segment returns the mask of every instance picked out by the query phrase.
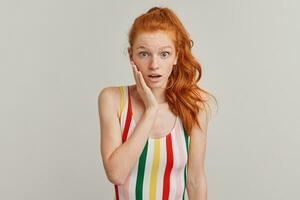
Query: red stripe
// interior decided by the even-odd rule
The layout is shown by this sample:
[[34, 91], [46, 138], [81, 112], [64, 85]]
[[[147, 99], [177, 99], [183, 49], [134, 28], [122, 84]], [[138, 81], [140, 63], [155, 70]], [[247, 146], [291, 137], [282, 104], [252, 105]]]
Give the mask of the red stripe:
[[123, 144], [126, 140], [128, 135], [129, 127], [131, 122], [132, 114], [131, 102], [129, 88], [128, 86], [128, 109], [126, 117], [125, 126], [123, 130], [122, 137], [122, 142]]
[[[132, 116], [131, 100], [130, 98], [129, 87], [128, 90], [128, 109], [126, 117], [125, 126], [123, 130], [122, 137], [122, 143], [124, 143], [125, 142], [127, 138], [130, 125]], [[114, 185], [115, 189], [116, 200], [119, 200], [119, 196], [118, 187], [117, 185]]]
[[118, 187], [117, 185], [113, 185], [115, 186], [115, 190], [116, 200], [119, 200], [119, 196]]
[[167, 160], [167, 164], [165, 170], [164, 176], [163, 191], [163, 196], [162, 200], [167, 200], [169, 199], [170, 187], [170, 175], [173, 165], [173, 156], [172, 143], [172, 139], [170, 133], [166, 138], [166, 144]]

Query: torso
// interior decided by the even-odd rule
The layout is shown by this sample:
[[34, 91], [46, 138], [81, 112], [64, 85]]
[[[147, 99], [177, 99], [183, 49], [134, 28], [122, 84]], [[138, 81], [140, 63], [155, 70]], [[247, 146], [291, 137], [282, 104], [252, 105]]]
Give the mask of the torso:
[[[181, 119], [173, 115], [167, 106], [162, 106], [156, 119], [150, 135], [144, 144], [143, 150], [124, 182], [122, 185], [114, 185], [116, 199], [166, 199], [183, 200], [185, 195], [186, 186], [187, 166], [190, 138], [184, 129]], [[120, 134], [123, 144], [133, 133], [136, 125], [135, 118], [138, 122], [144, 111], [144, 105], [138, 99], [134, 90], [131, 91], [132, 86], [121, 86], [117, 88], [120, 95], [115, 95], [116, 98], [119, 97], [118, 106], [122, 109], [119, 109], [117, 114], [119, 118], [120, 126]], [[160, 130], [164, 131], [163, 134], [158, 134]], [[176, 118], [177, 122], [171, 121]], [[169, 131], [173, 125], [175, 126]], [[166, 124], [170, 126], [165, 126]]]

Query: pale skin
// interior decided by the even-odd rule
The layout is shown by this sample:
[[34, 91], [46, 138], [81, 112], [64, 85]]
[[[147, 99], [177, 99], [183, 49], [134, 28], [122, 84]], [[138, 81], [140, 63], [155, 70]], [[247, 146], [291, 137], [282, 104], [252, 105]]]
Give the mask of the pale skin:
[[[106, 87], [99, 93], [98, 102], [100, 125], [100, 149], [103, 163], [106, 175], [110, 182], [114, 184], [123, 184], [126, 178], [138, 160], [141, 153], [148, 138], [161, 138], [173, 127], [174, 121], [176, 116], [171, 112], [165, 100], [165, 89], [168, 78], [172, 71], [173, 65], [177, 63], [177, 56], [173, 42], [169, 34], [165, 32], [156, 32], [152, 33], [142, 33], [138, 35], [132, 48], [128, 50], [130, 57], [133, 75], [136, 84], [130, 87], [133, 113], [134, 119], [137, 124], [130, 137], [122, 144], [121, 133], [121, 129], [118, 117], [120, 101], [120, 93], [118, 87]], [[200, 131], [199, 127], [193, 127], [190, 136], [189, 158], [187, 164], [187, 193], [190, 200], [207, 200], [207, 184], [204, 165], [206, 144], [207, 139], [208, 115], [204, 112], [199, 112], [198, 119], [204, 131]], [[148, 75], [154, 73], [162, 75], [159, 81], [155, 82], [151, 81]]]

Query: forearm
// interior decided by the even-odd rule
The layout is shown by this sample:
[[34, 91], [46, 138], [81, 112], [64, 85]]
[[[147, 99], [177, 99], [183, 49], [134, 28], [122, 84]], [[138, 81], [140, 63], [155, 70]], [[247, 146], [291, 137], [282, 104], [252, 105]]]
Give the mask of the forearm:
[[207, 200], [207, 185], [206, 176], [203, 176], [198, 183], [193, 183], [187, 184], [187, 193], [189, 198], [187, 199], [192, 200]]
[[111, 155], [109, 158], [109, 168], [111, 175], [116, 180], [120, 180], [117, 182], [123, 183], [131, 170], [134, 166], [138, 160], [142, 152], [148, 137], [156, 116], [156, 109], [149, 109], [145, 111], [140, 120], [136, 125], [132, 133], [123, 144], [118, 147]]

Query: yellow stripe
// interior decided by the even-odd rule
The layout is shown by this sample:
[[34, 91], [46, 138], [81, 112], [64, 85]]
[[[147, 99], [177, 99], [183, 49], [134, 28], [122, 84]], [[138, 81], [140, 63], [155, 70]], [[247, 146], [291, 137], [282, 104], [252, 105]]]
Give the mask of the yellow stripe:
[[152, 169], [151, 170], [150, 184], [149, 188], [150, 187], [149, 199], [151, 200], [155, 200], [156, 199], [157, 177], [159, 165], [160, 157], [160, 140], [155, 140], [154, 146], [153, 159]]
[[119, 120], [121, 119], [121, 115], [123, 111], [124, 107], [124, 87], [120, 86], [119, 89], [121, 94], [120, 103], [120, 110], [118, 114]]

